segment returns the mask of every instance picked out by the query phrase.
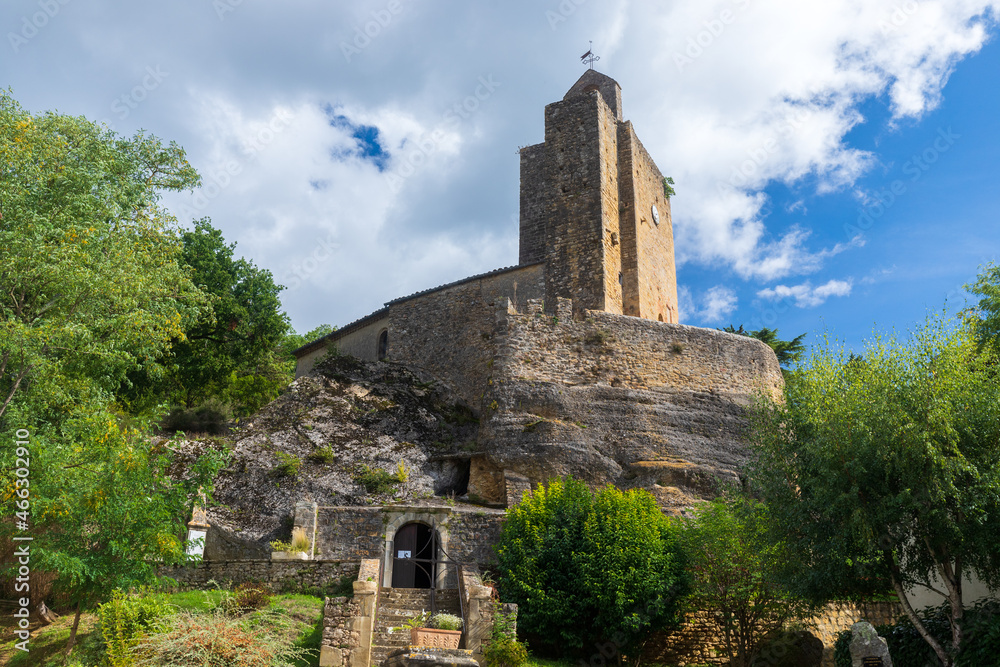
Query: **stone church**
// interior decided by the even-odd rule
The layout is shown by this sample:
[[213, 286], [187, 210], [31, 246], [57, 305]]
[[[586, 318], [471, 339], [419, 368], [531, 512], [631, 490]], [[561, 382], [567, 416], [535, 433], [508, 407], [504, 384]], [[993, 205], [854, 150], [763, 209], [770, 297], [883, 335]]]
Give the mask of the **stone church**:
[[470, 464], [469, 497], [498, 505], [517, 498], [525, 488], [556, 475], [572, 474], [594, 484], [613, 483], [625, 488], [640, 486], [651, 489], [668, 511], [715, 492], [720, 479], [735, 481], [745, 456], [741, 435], [741, 407], [755, 391], [778, 394], [783, 383], [776, 359], [768, 346], [749, 338], [679, 324], [671, 212], [664, 177], [623, 114], [621, 88], [615, 80], [591, 68], [558, 101], [546, 106], [544, 142], [520, 150], [520, 235], [518, 264], [389, 301], [379, 310], [297, 350], [297, 377], [308, 373], [317, 359], [332, 348], [366, 361], [390, 360], [454, 391], [480, 417], [479, 451]]

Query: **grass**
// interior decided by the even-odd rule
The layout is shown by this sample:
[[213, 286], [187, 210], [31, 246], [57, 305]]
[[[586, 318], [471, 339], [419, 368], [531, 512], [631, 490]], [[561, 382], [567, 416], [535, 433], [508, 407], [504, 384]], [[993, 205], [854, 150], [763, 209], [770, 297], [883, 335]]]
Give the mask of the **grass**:
[[[62, 614], [56, 622], [48, 626], [33, 623], [29, 654], [16, 650], [12, 639], [0, 645], [0, 667], [94, 667], [100, 664], [103, 656], [103, 646], [95, 610], [82, 613], [75, 647], [69, 663], [64, 666], [62, 655], [68, 639], [73, 620], [73, 610], [58, 610]], [[269, 611], [282, 610], [292, 619], [304, 625], [293, 642], [295, 646], [312, 649], [317, 653], [307, 660], [295, 662], [296, 667], [317, 667], [319, 649], [322, 638], [322, 622], [323, 602], [322, 598], [300, 594], [274, 595], [268, 607]], [[191, 591], [167, 594], [168, 602], [180, 611], [203, 613], [212, 610], [226, 594], [223, 590]], [[12, 638], [13, 616], [5, 612], [0, 618], [0, 630], [5, 638]]]

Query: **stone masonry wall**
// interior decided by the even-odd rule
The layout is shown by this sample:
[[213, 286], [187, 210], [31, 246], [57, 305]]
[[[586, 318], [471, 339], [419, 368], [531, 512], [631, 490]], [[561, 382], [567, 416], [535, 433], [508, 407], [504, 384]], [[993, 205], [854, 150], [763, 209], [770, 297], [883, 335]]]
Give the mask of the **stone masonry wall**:
[[[325, 558], [334, 558], [339, 560], [382, 559], [386, 549], [386, 543], [395, 537], [388, 532], [393, 532], [405, 522], [415, 519], [430, 525], [436, 525], [446, 532], [446, 547], [448, 555], [457, 562], [485, 564], [493, 559], [493, 547], [498, 540], [504, 515], [502, 510], [461, 505], [452, 506], [437, 505], [406, 507], [389, 505], [382, 507], [338, 507], [322, 506], [318, 508], [316, 546], [317, 552]], [[386, 578], [390, 578], [391, 563], [386, 561]]]
[[325, 600], [323, 621], [322, 642], [322, 663], [331, 667], [339, 667], [343, 665], [350, 665], [351, 654], [358, 648], [361, 642], [361, 632], [355, 627], [356, 623], [355, 619], [361, 616], [361, 606], [351, 597], [332, 597]]
[[666, 388], [729, 394], [747, 397], [761, 390], [775, 397], [780, 397], [783, 380], [774, 354], [766, 344], [755, 339], [710, 329], [651, 321], [590, 310], [582, 321], [553, 321], [552, 317], [509, 314], [506, 335], [493, 374], [495, 379], [561, 383], [567, 385], [596, 384], [637, 389]]
[[[678, 323], [677, 293], [673, 238], [670, 205], [664, 194], [662, 174], [637, 137], [630, 121], [618, 124], [619, 167], [621, 188], [623, 277], [625, 292], [625, 314], [650, 319], [674, 323]], [[655, 204], [659, 215], [658, 224], [651, 213]]]
[[[606, 156], [617, 155], [613, 115], [597, 90], [548, 105], [545, 110], [545, 180], [542, 186], [548, 194], [543, 214], [546, 218], [546, 302], [551, 305], [557, 297], [570, 298], [579, 309], [619, 309], [622, 300], [606, 297], [606, 265], [604, 238], [608, 224], [617, 233], [617, 208], [605, 207], [605, 194], [613, 192], [617, 201], [617, 170], [606, 170]], [[605, 219], [606, 213], [614, 214], [612, 220]], [[610, 176], [614, 183], [605, 182]]]
[[320, 506], [317, 513], [316, 552], [326, 558], [344, 560], [381, 559], [384, 548], [384, 525], [381, 507], [338, 507]]
[[529, 299], [541, 297], [544, 289], [545, 271], [543, 265], [532, 265], [490, 275], [430, 293], [390, 304], [389, 359], [403, 363], [419, 374], [424, 373], [447, 384], [477, 413], [485, 387], [484, 380], [489, 374], [488, 366], [493, 356], [494, 345], [492, 341], [495, 303], [501, 297], [523, 304]]
[[525, 147], [520, 150], [520, 183], [519, 222], [519, 264], [524, 265], [544, 261], [545, 255], [548, 218], [547, 205], [550, 186], [547, 181], [547, 154], [544, 143]]
[[181, 590], [209, 588], [209, 580], [232, 586], [248, 581], [265, 582], [275, 591], [291, 591], [306, 588], [325, 588], [346, 578], [353, 578], [358, 574], [359, 560], [347, 561], [328, 560], [302, 561], [237, 560], [233, 561], [206, 561], [193, 565], [166, 567], [161, 569], [160, 574], [176, 580]]

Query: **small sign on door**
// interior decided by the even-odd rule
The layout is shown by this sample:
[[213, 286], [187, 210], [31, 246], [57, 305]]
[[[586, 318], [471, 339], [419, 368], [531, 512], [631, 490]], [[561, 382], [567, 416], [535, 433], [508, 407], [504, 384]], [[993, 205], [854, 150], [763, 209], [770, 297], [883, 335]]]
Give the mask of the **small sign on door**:
[[411, 558], [411, 553], [410, 549], [405, 551], [401, 550], [398, 553], [397, 558], [402, 559], [407, 559]]

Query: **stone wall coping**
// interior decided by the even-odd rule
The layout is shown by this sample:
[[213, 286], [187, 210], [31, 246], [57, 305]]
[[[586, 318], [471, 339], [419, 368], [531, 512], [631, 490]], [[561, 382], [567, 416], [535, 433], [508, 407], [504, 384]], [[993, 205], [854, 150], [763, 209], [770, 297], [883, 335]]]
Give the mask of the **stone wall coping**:
[[471, 513], [504, 514], [506, 510], [486, 506], [470, 505], [441, 506], [437, 505], [386, 505], [365, 507], [361, 506], [330, 506], [322, 505], [317, 508], [321, 510], [353, 511], [364, 510], [385, 513], [410, 512], [451, 514], [456, 513]]

